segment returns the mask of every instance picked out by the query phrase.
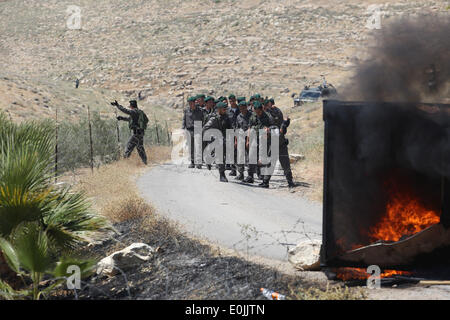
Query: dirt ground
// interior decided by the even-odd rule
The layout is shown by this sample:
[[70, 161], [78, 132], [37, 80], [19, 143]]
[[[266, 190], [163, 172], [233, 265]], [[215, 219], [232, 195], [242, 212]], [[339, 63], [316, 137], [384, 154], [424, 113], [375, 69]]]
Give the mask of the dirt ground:
[[[272, 289], [292, 299], [448, 299], [450, 292], [448, 286], [399, 286], [374, 290], [368, 290], [361, 286], [346, 288], [344, 282], [328, 280], [324, 272], [301, 272], [296, 270], [290, 264], [255, 256], [247, 256], [197, 238], [190, 234], [181, 231], [182, 227], [158, 214], [152, 206], [137, 196], [135, 178], [145, 172], [146, 168], [140, 165], [138, 157], [134, 156], [129, 160], [111, 164], [101, 168], [92, 175], [89, 170], [82, 171], [76, 177], [77, 185], [87, 191], [99, 210], [111, 220], [117, 232], [109, 235], [108, 239], [93, 243], [80, 253], [84, 258], [89, 257], [100, 259], [135, 242], [147, 243], [157, 250], [152, 260], [138, 267], [130, 269], [113, 277], [95, 276], [87, 279], [78, 295], [78, 299], [266, 299], [259, 293], [260, 287]], [[167, 147], [157, 147], [148, 150], [154, 166], [167, 160]], [[75, 299], [73, 291], [60, 290], [51, 298], [56, 299]], [[68, 181], [75, 178], [68, 176]]]
[[[345, 289], [340, 282], [329, 282], [322, 272], [298, 272], [290, 264], [254, 256], [245, 256], [220, 246], [212, 244], [181, 231], [180, 226], [158, 214], [152, 206], [137, 196], [135, 182], [135, 178], [147, 170], [140, 163], [136, 154], [130, 159], [103, 166], [93, 174], [88, 170], [80, 170], [76, 176], [66, 176], [64, 180], [87, 192], [98, 210], [109, 218], [117, 232], [110, 234], [107, 239], [99, 242], [95, 241], [79, 254], [85, 258], [90, 257], [100, 259], [135, 242], [142, 242], [150, 245], [157, 251], [151, 261], [136, 268], [126, 270], [124, 275], [120, 274], [113, 277], [101, 276], [94, 276], [86, 280], [82, 289], [78, 294], [78, 299], [265, 299], [260, 292], [260, 288], [269, 288], [287, 296], [291, 299], [361, 299], [365, 297], [360, 289]], [[164, 147], [152, 147], [148, 152], [153, 166], [165, 161], [168, 149]], [[54, 299], [75, 299], [73, 291], [61, 290], [54, 294]]]

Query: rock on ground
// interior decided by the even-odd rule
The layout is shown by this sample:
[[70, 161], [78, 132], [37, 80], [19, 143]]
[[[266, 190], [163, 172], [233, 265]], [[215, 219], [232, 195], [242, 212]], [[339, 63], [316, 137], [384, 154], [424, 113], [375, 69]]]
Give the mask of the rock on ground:
[[137, 266], [145, 262], [149, 261], [152, 257], [155, 251], [152, 247], [144, 243], [134, 243], [129, 246], [106, 257], [100, 261], [97, 265], [97, 274], [113, 275], [117, 274], [121, 270], [125, 270], [129, 268]]
[[303, 271], [308, 270], [316, 270], [320, 269], [319, 258], [320, 260], [320, 255], [321, 241], [315, 240], [308, 240], [301, 242], [294, 248], [289, 251], [289, 255], [288, 260], [298, 269]]

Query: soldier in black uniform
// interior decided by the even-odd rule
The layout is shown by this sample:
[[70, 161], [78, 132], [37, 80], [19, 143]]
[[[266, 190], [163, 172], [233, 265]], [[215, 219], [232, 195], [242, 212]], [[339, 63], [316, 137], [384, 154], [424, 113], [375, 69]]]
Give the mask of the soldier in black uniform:
[[[200, 108], [195, 102], [197, 97], [189, 97], [187, 101], [189, 105], [184, 111], [182, 123], [182, 129], [187, 130], [190, 137], [190, 163], [189, 168], [194, 168], [195, 166], [194, 162], [195, 158], [195, 154], [194, 153], [195, 149], [194, 144], [194, 122], [199, 121], [203, 124], [204, 115], [202, 110]], [[197, 163], [197, 169], [201, 169], [202, 165]]]
[[[239, 131], [241, 130], [247, 134], [248, 133], [250, 118], [252, 114], [252, 113], [248, 108], [247, 103], [245, 100], [241, 100], [239, 104], [239, 108], [240, 112], [238, 116], [237, 115], [236, 125], [235, 129]], [[245, 164], [236, 164], [239, 175], [235, 178], [238, 180], [244, 180], [244, 174]], [[248, 162], [248, 148], [245, 148], [245, 162]], [[248, 138], [246, 136], [246, 143]], [[237, 140], [235, 145], [237, 146]], [[250, 175], [250, 169], [249, 171], [249, 177]], [[247, 145], [247, 143], [244, 144]]]
[[220, 182], [228, 182], [228, 181], [225, 175], [225, 168], [226, 146], [226, 129], [233, 129], [229, 118], [227, 114], [226, 104], [220, 101], [216, 106], [216, 113], [212, 116], [211, 116], [209, 120], [205, 125], [203, 129], [204, 132], [210, 129], [216, 129], [220, 130], [223, 136], [223, 159], [222, 163], [217, 164], [219, 170], [220, 178]]
[[[290, 121], [289, 117], [285, 120], [284, 120], [282, 111], [274, 105], [274, 99], [269, 99], [267, 112], [270, 113], [274, 121], [274, 125], [275, 125], [280, 129], [279, 142], [279, 158], [280, 164], [283, 170], [287, 180], [290, 189], [295, 187], [295, 183], [293, 181], [293, 177], [291, 169], [289, 155], [288, 150], [288, 146], [289, 140], [285, 137]], [[271, 176], [266, 176], [267, 181], [270, 181]]]
[[121, 111], [129, 115], [129, 117], [118, 116], [116, 120], [120, 120], [129, 122], [129, 127], [133, 134], [129, 140], [127, 144], [126, 150], [124, 156], [126, 159], [130, 156], [135, 147], [137, 148], [140, 157], [144, 164], [147, 164], [147, 158], [146, 153], [144, 147], [144, 136], [148, 121], [148, 118], [144, 112], [138, 108], [136, 100], [129, 101], [130, 105], [128, 109], [122, 106], [115, 100], [111, 105], [115, 106]]

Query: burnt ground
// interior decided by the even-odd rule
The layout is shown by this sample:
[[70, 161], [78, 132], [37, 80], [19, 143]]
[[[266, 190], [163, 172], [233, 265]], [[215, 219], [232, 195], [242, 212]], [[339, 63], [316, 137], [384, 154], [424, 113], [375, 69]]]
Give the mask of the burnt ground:
[[[157, 250], [152, 260], [135, 268], [125, 270], [125, 276], [120, 274], [112, 277], [94, 275], [84, 281], [81, 290], [77, 292], [77, 298], [71, 290], [59, 290], [53, 295], [53, 299], [164, 299], [174, 300], [193, 299], [225, 299], [254, 300], [267, 299], [259, 293], [261, 287], [272, 289], [293, 299], [316, 298], [322, 298], [353, 299], [361, 296], [350, 291], [341, 292], [339, 288], [330, 295], [325, 283], [306, 279], [300, 275], [294, 274], [290, 275], [282, 273], [277, 269], [253, 262], [231, 255], [225, 255], [212, 247], [178, 232], [171, 223], [164, 219], [155, 216], [135, 219], [118, 223], [113, 226], [119, 231], [107, 240], [90, 247], [81, 253], [84, 258], [89, 257], [102, 258], [135, 242], [141, 242], [149, 244]], [[307, 290], [314, 287], [312, 292]]]

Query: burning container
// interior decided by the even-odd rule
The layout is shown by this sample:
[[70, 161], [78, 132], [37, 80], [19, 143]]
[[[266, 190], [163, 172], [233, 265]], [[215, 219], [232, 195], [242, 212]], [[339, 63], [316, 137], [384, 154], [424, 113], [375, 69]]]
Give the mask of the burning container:
[[365, 267], [374, 264], [383, 268], [408, 269], [421, 263], [450, 261], [450, 210], [450, 105], [422, 103], [345, 102], [325, 99], [323, 107], [325, 126], [325, 146], [323, 220], [323, 242], [321, 254], [321, 267]]

